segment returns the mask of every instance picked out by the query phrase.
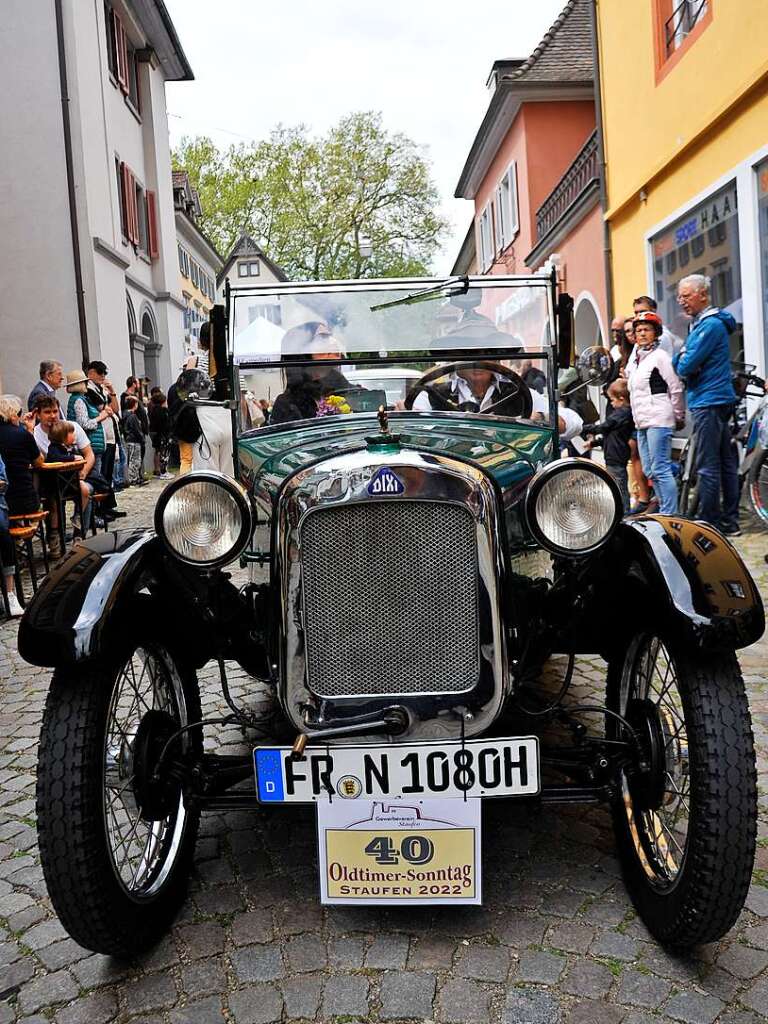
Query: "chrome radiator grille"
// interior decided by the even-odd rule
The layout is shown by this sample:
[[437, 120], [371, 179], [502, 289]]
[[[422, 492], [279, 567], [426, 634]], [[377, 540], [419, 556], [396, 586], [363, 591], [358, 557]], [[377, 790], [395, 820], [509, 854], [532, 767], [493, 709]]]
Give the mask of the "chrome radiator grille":
[[477, 685], [479, 670], [477, 551], [474, 519], [465, 507], [445, 503], [403, 500], [354, 504], [315, 510], [306, 517], [301, 532], [304, 625], [309, 689], [322, 698], [463, 692]]

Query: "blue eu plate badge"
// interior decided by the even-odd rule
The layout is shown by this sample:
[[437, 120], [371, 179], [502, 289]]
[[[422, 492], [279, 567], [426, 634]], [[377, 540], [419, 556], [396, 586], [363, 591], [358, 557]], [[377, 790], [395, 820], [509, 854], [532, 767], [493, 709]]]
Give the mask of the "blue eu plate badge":
[[374, 496], [401, 495], [405, 489], [404, 485], [391, 468], [384, 466], [378, 469], [373, 475], [367, 487], [368, 494]]
[[259, 748], [254, 751], [256, 766], [256, 772], [259, 798], [262, 802], [279, 801], [284, 800], [284, 794], [282, 760], [280, 750]]

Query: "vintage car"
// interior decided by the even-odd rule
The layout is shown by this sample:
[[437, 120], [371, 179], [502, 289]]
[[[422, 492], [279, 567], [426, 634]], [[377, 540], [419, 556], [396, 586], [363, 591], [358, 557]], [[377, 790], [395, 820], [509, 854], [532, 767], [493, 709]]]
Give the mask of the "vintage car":
[[[757, 589], [737, 551], [714, 528], [675, 516], [623, 516], [618, 488], [598, 461], [561, 456], [561, 443], [579, 427], [558, 399], [558, 371], [571, 357], [571, 303], [550, 276], [278, 284], [232, 293], [212, 318], [217, 389], [208, 399], [236, 424], [235, 382], [239, 370], [281, 369], [285, 383], [269, 425], [236, 437], [236, 478], [196, 471], [169, 482], [157, 504], [154, 528], [105, 534], [78, 545], [45, 581], [20, 622], [19, 648], [26, 661], [54, 669], [40, 739], [37, 799], [40, 855], [51, 900], [65, 928], [83, 947], [127, 957], [159, 940], [184, 901], [201, 811], [261, 805], [277, 815], [289, 801], [317, 805], [321, 898], [326, 902], [478, 902], [483, 800], [607, 803], [612, 809], [618, 853], [633, 902], [650, 931], [671, 948], [715, 940], [734, 924], [747, 894], [756, 846], [756, 773], [748, 703], [735, 652], [762, 636], [765, 615]], [[419, 370], [401, 408], [386, 411], [383, 390], [354, 386], [343, 375], [345, 366]], [[228, 674], [235, 662], [273, 695], [280, 721], [270, 734], [247, 699], [234, 700]], [[204, 749], [202, 732], [214, 720], [252, 728], [253, 749], [238, 757]], [[602, 656], [606, 664], [603, 700], [577, 697], [578, 655]], [[203, 717], [197, 673], [209, 661], [218, 665], [225, 714]], [[581, 359], [585, 385], [600, 385], [611, 366], [601, 349]], [[564, 672], [554, 692], [539, 685], [544, 664], [555, 655]], [[545, 745], [540, 728], [554, 721], [570, 740]], [[248, 329], [248, 358], [238, 357], [238, 336]]]

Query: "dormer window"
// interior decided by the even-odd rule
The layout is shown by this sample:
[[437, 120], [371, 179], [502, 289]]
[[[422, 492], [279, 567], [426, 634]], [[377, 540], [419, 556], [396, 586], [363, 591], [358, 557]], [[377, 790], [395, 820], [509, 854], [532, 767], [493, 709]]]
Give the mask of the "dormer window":
[[260, 275], [260, 268], [258, 260], [238, 261], [238, 278], [257, 277]]

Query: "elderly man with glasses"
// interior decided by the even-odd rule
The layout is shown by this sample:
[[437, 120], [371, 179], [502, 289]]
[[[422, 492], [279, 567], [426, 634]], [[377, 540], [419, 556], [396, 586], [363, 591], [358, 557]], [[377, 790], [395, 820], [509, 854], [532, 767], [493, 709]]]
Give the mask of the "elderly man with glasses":
[[49, 397], [55, 397], [55, 393], [63, 384], [63, 368], [61, 363], [51, 360], [44, 360], [40, 363], [39, 374], [40, 378], [29, 394], [27, 402], [28, 411], [33, 411], [37, 397], [41, 395]]
[[710, 280], [703, 275], [695, 274], [683, 278], [678, 285], [678, 301], [683, 310], [691, 319], [688, 336], [682, 348], [673, 361], [674, 369], [687, 385], [687, 403], [693, 419], [696, 466], [699, 482], [699, 504], [698, 517], [717, 527], [726, 535], [737, 537], [740, 533], [738, 518], [739, 491], [738, 476], [738, 456], [731, 437], [730, 423], [736, 401], [732, 380], [729, 337], [737, 326], [732, 315], [712, 305], [710, 297]]

